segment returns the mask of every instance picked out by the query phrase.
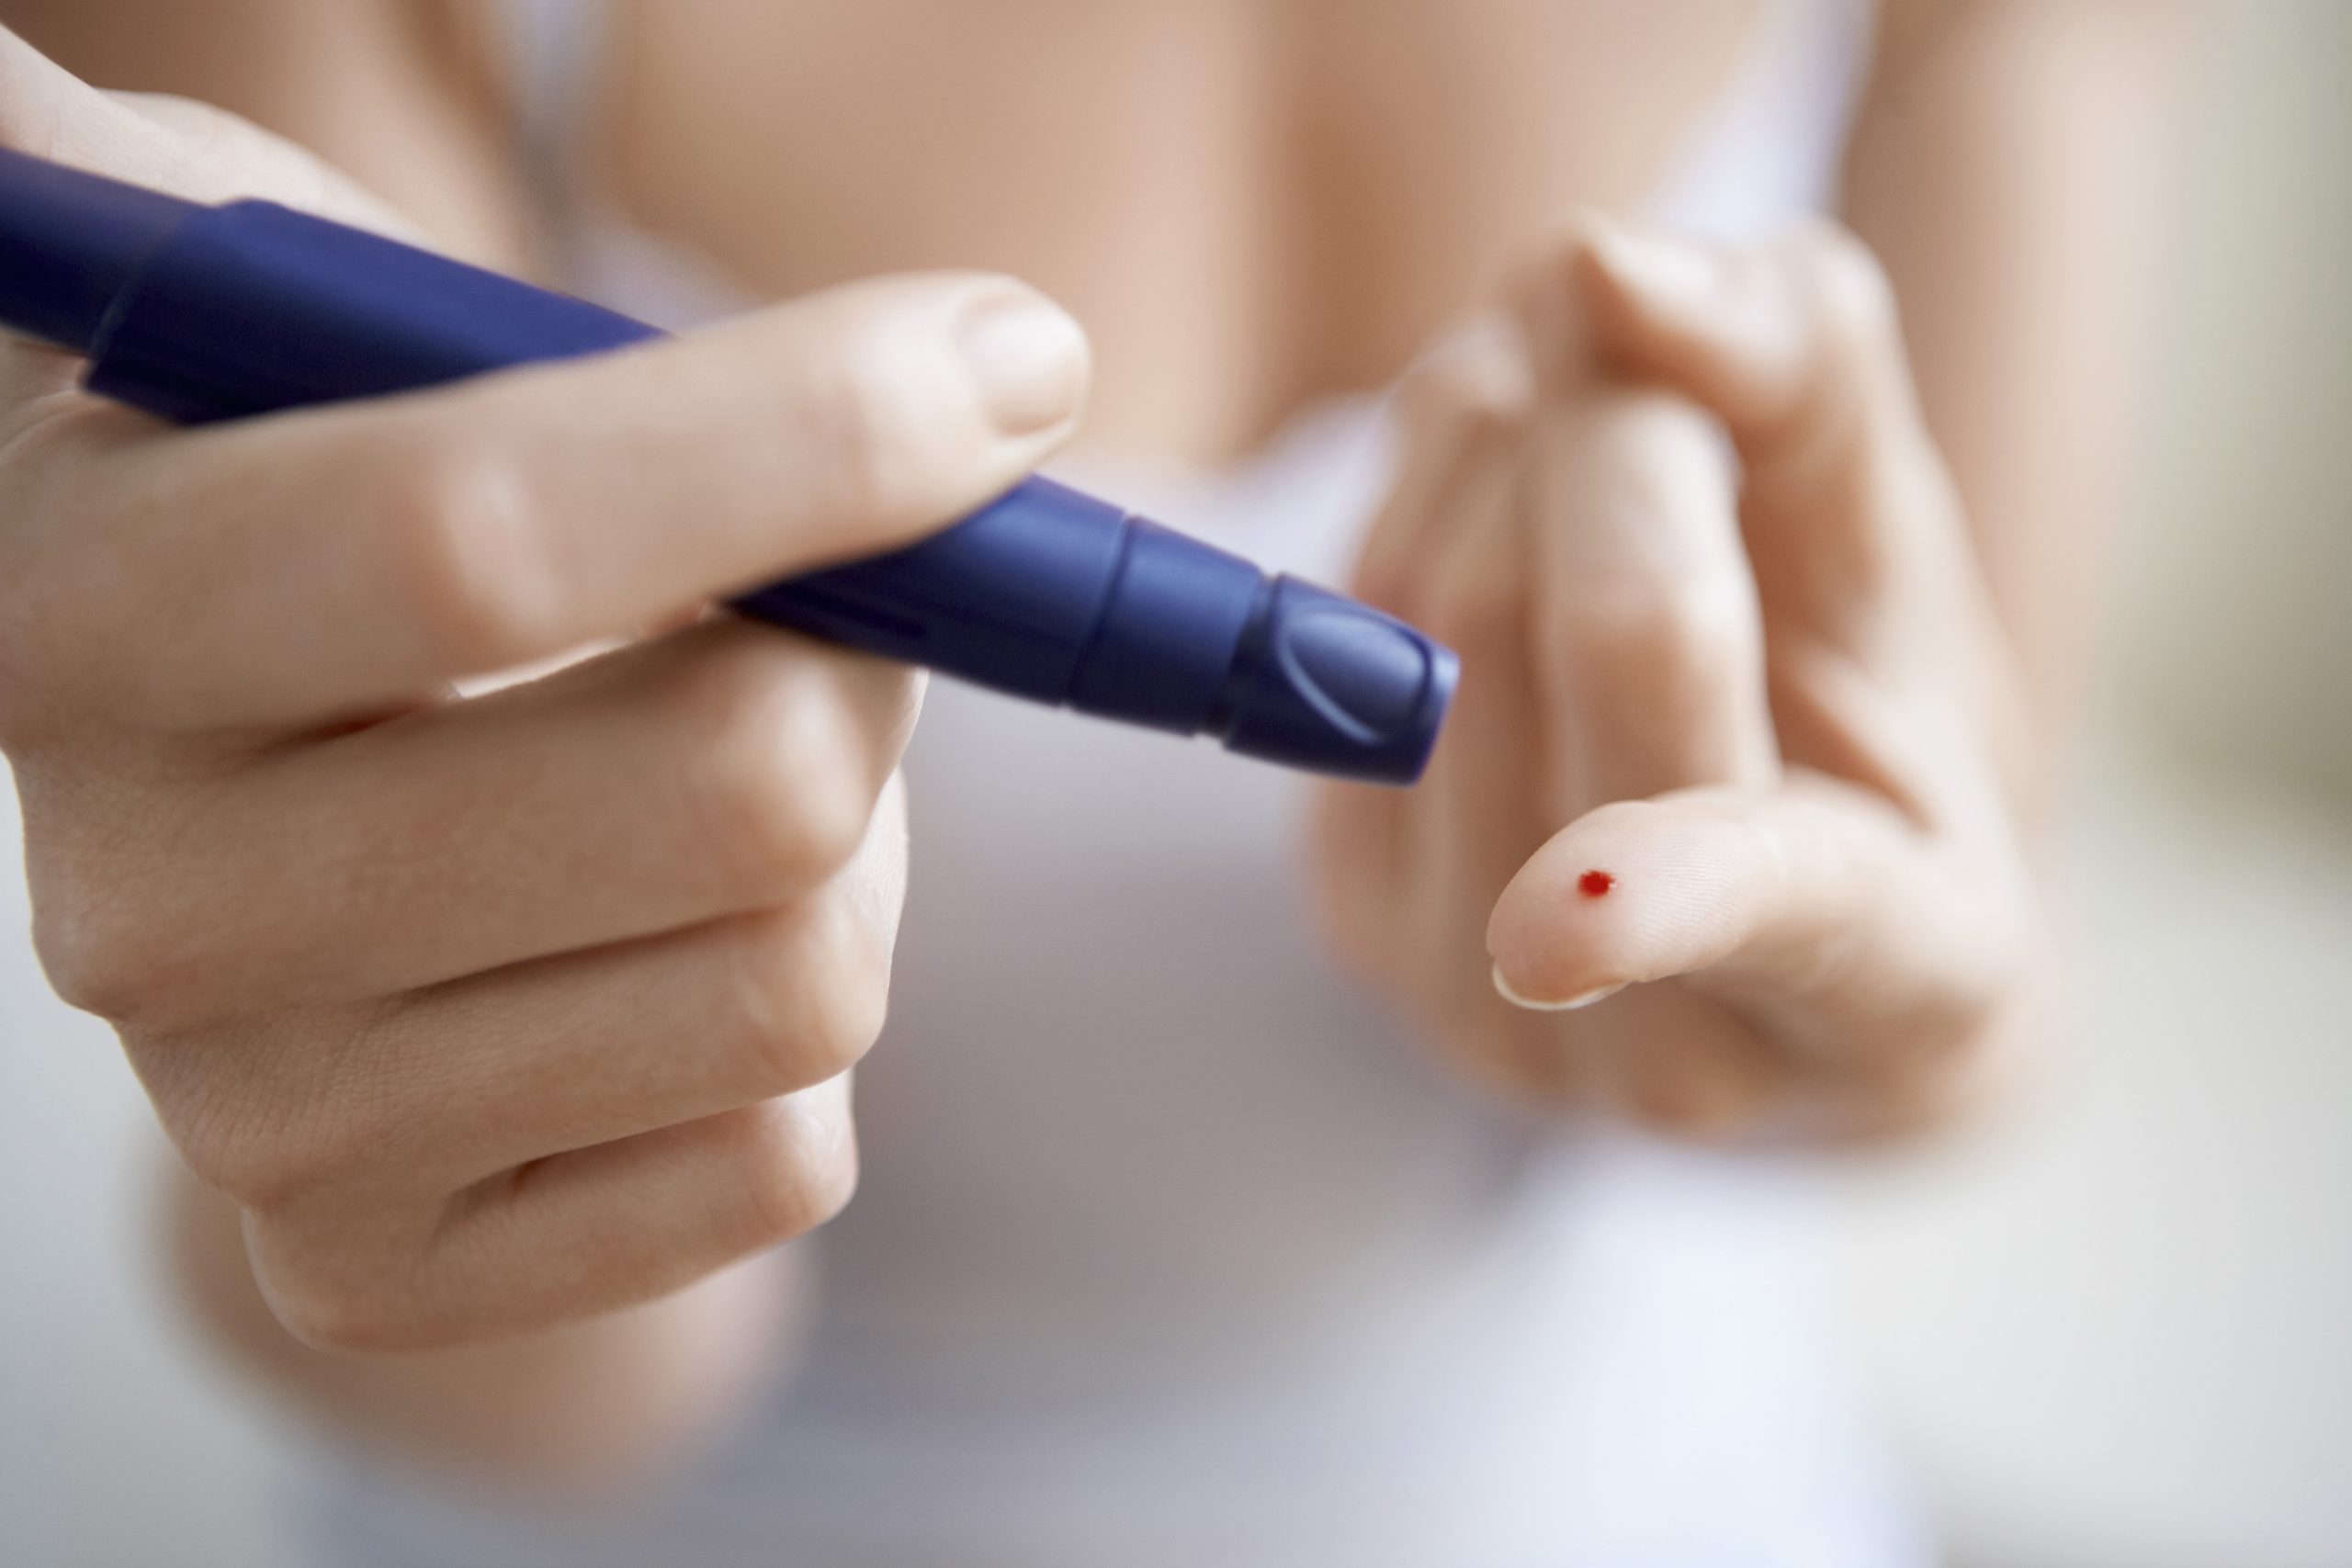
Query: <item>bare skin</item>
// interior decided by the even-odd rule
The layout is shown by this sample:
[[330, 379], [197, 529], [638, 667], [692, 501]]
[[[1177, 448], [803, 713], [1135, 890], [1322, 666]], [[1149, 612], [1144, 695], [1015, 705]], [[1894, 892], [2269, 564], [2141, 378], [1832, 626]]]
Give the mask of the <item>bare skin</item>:
[[[2030, 991], [2031, 883], [2022, 848], [2030, 760], [2021, 690], [1973, 559], [1956, 496], [1911, 399], [1889, 288], [1866, 250], [1835, 231], [1802, 233], [1758, 251], [1720, 252], [1587, 222], [1531, 271], [1513, 315], [1422, 367], [1404, 388], [1410, 456], [1366, 549], [1361, 590], [1452, 638], [1465, 660], [1453, 736], [1417, 791], [1325, 790], [1317, 848], [1327, 919], [1344, 953], [1471, 1068], [1514, 1094], [1610, 1108], [1680, 1132], [1853, 1135], [1934, 1119], [1989, 1061]], [[1708, 416], [1733, 437], [1737, 474]]]
[[[2100, 528], [2115, 493], [2171, 46], [2160, 8], [2121, 0], [1942, 0], [1892, 8], [1848, 170], [1843, 215], [1858, 233], [1744, 257], [1657, 250], [1561, 217], [1634, 205], [1753, 37], [1754, 4], [1690, 0], [1662, 29], [1652, 4], [1022, 4], [1017, 18], [939, 4], [651, 5], [621, 7], [628, 44], [594, 131], [594, 160], [619, 200], [775, 298], [911, 267], [973, 265], [1022, 276], [1068, 306], [1097, 350], [1090, 440], [1207, 460], [1240, 453], [1310, 398], [1391, 380], [1465, 313], [1495, 311], [1504, 330], [1419, 374], [1405, 398], [1413, 455], [1366, 561], [1367, 589], [1461, 637], [1477, 680], [1427, 787], [1406, 797], [1333, 793], [1317, 842], [1336, 940], [1468, 1073], [1514, 1094], [1594, 1100], [1676, 1127], [1885, 1128], [1935, 1113], [2029, 998], [2034, 808], [2075, 672]], [[115, 515], [170, 570], [152, 497], [170, 492], [190, 550], [234, 516], [383, 515], [349, 537], [417, 582], [424, 648], [351, 647], [316, 605], [345, 561], [277, 560], [242, 612], [277, 640], [149, 668], [100, 599], [9, 608], [0, 636], [45, 950], [66, 994], [116, 1021], [197, 1180], [179, 1185], [181, 1255], [201, 1317], [303, 1404], [365, 1435], [527, 1475], [600, 1474], [705, 1432], [784, 1350], [789, 1253], [767, 1250], [846, 1196], [844, 1067], [873, 1032], [901, 874], [888, 776], [912, 702], [904, 679], [807, 647], [690, 626], [477, 705], [447, 702], [445, 678], [670, 617], [731, 582], [938, 523], [1072, 429], [1077, 381], [1032, 394], [1020, 433], [990, 435], [945, 357], [916, 387], [874, 380], [875, 333], [938, 333], [995, 283], [964, 277], [814, 298], [671, 349], [389, 408], [180, 436], [60, 394], [70, 367], [7, 352], [6, 548], [59, 551]], [[450, 0], [7, 1], [0, 18], [91, 81], [203, 96], [314, 148], [448, 249], [527, 266], [533, 242], [477, 8]], [[615, 883], [609, 858], [539, 854], [488, 909], [469, 864], [524, 820], [548, 847], [639, 837], [650, 869], [676, 822], [522, 795], [447, 845], [451, 802], [503, 795], [518, 747], [612, 741], [635, 725], [650, 779], [611, 779], [611, 800], [726, 779], [784, 852], [741, 886]], [[163, 106], [107, 103], [0, 38], [0, 139], [205, 193], [250, 188], [390, 225], [403, 220], [297, 157]], [[405, 495], [393, 469], [457, 473], [485, 457], [546, 515], [588, 518], [530, 605], [450, 590], [448, 490]], [[797, 399], [843, 384], [933, 412], [883, 425], [899, 491], [848, 481], [807, 515], [754, 514], [760, 441], [734, 439], [749, 388], [821, 472], [828, 412]], [[557, 477], [606, 450], [616, 477], [654, 451], [711, 488], [718, 531], [654, 581], [628, 552], [632, 487]], [[693, 1216], [637, 1255], [555, 1261], [571, 1223], [548, 1206], [476, 1255], [419, 1240], [564, 1194], [606, 1235], [631, 1207]], [[778, 712], [830, 727], [843, 777], [783, 778], [724, 761]], [[307, 878], [237, 833], [356, 815], [382, 830]], [[707, 965], [752, 942], [761, 1021], [708, 1016]], [[601, 1053], [632, 1093], [546, 1101], [581, 1052]], [[1756, 479], [1738, 508], [1696, 424], [1724, 419]], [[614, 994], [638, 998], [616, 1029], [541, 1039], [513, 1018], [610, 1018]], [[332, 894], [356, 875], [390, 889], [372, 924], [347, 919]], [[119, 919], [131, 885], [206, 890], [194, 901]], [[1565, 1016], [1511, 1007], [1487, 974], [1533, 1002], [1632, 987]], [[750, 1168], [762, 1201], [734, 1226], [708, 1223]], [[856, 963], [801, 940], [816, 927], [858, 932]], [[1574, 890], [1594, 865], [1621, 878], [1605, 899]], [[682, 689], [710, 726], [670, 725]], [[1605, 581], [1608, 604], [1544, 586]]]

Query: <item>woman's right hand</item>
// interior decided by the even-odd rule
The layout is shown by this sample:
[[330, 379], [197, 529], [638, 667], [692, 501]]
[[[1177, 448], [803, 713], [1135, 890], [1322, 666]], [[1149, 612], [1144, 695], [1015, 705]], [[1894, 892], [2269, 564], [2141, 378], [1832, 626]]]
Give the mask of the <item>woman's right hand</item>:
[[[855, 1176], [846, 1072], [879, 1030], [906, 857], [895, 766], [920, 703], [915, 673], [696, 608], [732, 587], [908, 542], [1010, 485], [1068, 435], [1084, 394], [1086, 347], [1068, 316], [1007, 279], [936, 275], [848, 286], [685, 338], [587, 362], [518, 370], [438, 390], [197, 430], [172, 429], [78, 392], [70, 357], [0, 337], [0, 739], [19, 783], [40, 954], [63, 997], [113, 1021], [166, 1130], [197, 1176], [240, 1205], [254, 1276], [286, 1328], [312, 1345], [380, 1349], [449, 1345], [531, 1330], [657, 1296], [822, 1222], [844, 1202]], [[185, 104], [146, 105], [86, 89], [0, 29], [0, 141], [210, 198], [243, 190], [368, 220], [368, 200], [282, 143]], [[459, 699], [450, 682], [619, 637], [622, 646], [537, 681]]]

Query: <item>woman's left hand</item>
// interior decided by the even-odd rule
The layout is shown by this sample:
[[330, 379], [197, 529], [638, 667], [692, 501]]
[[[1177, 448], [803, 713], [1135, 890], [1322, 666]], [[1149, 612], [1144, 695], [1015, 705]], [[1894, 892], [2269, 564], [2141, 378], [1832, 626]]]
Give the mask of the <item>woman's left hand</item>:
[[1672, 1130], [1853, 1135], [1911, 1124], [1949, 1106], [2016, 1019], [2030, 983], [2034, 914], [2019, 820], [2031, 771], [2011, 664], [1951, 483], [1917, 409], [1888, 285], [1866, 250], [1841, 232], [1817, 230], [1759, 251], [1719, 251], [1585, 224], [1532, 269], [1510, 316], [1448, 345], [1399, 391], [1406, 458], [1367, 547], [1358, 591], [1456, 646], [1465, 668], [1456, 709], [1424, 784], [1409, 793], [1334, 784], [1320, 793], [1314, 844], [1319, 898], [1340, 954], [1477, 1076], [1546, 1100], [1597, 1105]]

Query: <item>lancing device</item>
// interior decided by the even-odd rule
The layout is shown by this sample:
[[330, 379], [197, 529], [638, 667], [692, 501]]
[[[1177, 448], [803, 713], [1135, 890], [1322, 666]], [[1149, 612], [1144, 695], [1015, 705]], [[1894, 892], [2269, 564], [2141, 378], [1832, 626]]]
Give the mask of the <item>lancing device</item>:
[[[1390, 616], [1293, 577], [1263, 575], [1252, 564], [1051, 480], [1034, 476], [966, 518], [907, 548], [769, 584], [731, 602], [741, 613], [998, 690], [1096, 716], [1187, 734], [1210, 733], [1236, 752], [1319, 772], [1402, 785], [1421, 773], [1451, 698], [1459, 666], [1452, 651]], [[415, 389], [514, 365], [595, 354], [661, 335], [655, 328], [586, 302], [261, 200], [210, 208], [0, 149], [0, 324], [88, 357], [87, 389], [177, 423], [196, 423]]]

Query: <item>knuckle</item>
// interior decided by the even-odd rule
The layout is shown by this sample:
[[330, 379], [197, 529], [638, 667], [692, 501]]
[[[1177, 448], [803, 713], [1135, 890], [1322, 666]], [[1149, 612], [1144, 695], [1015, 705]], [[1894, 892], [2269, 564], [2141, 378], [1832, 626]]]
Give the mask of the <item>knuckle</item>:
[[888, 964], [872, 957], [875, 942], [846, 929], [847, 919], [826, 919], [821, 933], [813, 936], [804, 922], [776, 917], [763, 922], [738, 950], [736, 993], [742, 1047], [751, 1058], [751, 1092], [763, 1098], [807, 1088], [844, 1073], [865, 1055], [883, 1031], [888, 1008]]
[[696, 676], [702, 687], [684, 705], [702, 733], [694, 750], [698, 817], [715, 852], [751, 866], [763, 881], [801, 886], [825, 878], [852, 859], [864, 837], [873, 801], [866, 782], [866, 740], [845, 695], [821, 665], [769, 649], [713, 659]]
[[388, 1326], [380, 1304], [329, 1272], [290, 1268], [280, 1261], [265, 1271], [256, 1267], [256, 1280], [274, 1317], [294, 1339], [311, 1349], [356, 1353], [384, 1348]]
[[1950, 967], [1922, 997], [1906, 1028], [1893, 1034], [1878, 1068], [1883, 1087], [1915, 1094], [1945, 1090], [1973, 1078], [2020, 1033], [2021, 1004], [2030, 1005], [2036, 969], [2033, 921], [1985, 909], [1973, 923], [1972, 941], [1950, 940]]
[[296, 1340], [313, 1348], [351, 1353], [407, 1353], [456, 1347], [515, 1325], [495, 1299], [470, 1286], [452, 1291], [449, 1269], [437, 1258], [429, 1213], [395, 1215], [380, 1211], [291, 1215], [247, 1210], [243, 1230], [254, 1278], [272, 1315]]
[[32, 902], [31, 936], [36, 956], [54, 993], [72, 1008], [112, 1020], [134, 1010], [141, 987], [119, 961], [119, 953], [113, 942], [95, 929], [95, 921], [60, 897], [37, 896]]
[[1702, 697], [1749, 680], [1758, 653], [1753, 604], [1737, 583], [1694, 572], [1676, 581], [1592, 598], [1558, 627], [1559, 655], [1599, 680], [1619, 682], [1651, 698]]
[[1742, 1122], [1749, 1108], [1727, 1091], [1727, 1086], [1714, 1079], [1702, 1065], [1678, 1060], [1633, 1066], [1625, 1074], [1619, 1096], [1623, 1111], [1629, 1120], [1649, 1132], [1678, 1140], [1701, 1140], [1727, 1132]]
[[749, 1209], [752, 1247], [771, 1246], [802, 1235], [837, 1216], [853, 1198], [859, 1177], [855, 1144], [844, 1113], [838, 1121], [800, 1102], [808, 1096], [762, 1105], [750, 1123], [752, 1131], [745, 1143], [741, 1188]]
[[196, 1104], [166, 1099], [159, 1102], [158, 1114], [164, 1132], [190, 1170], [202, 1183], [248, 1209], [273, 1209], [288, 1188], [275, 1159], [254, 1148], [227, 1117]]
[[1722, 1130], [1722, 1117], [1701, 1089], [1673, 1078], [1658, 1077], [1640, 1081], [1627, 1092], [1623, 1113], [1640, 1129], [1669, 1139], [1690, 1140]]
[[120, 1025], [136, 1024], [161, 1016], [179, 991], [175, 972], [179, 966], [160, 931], [125, 905], [49, 892], [33, 900], [32, 936], [36, 954], [54, 991], [68, 1005]]
[[429, 641], [436, 660], [470, 672], [514, 663], [544, 650], [554, 618], [556, 583], [541, 523], [526, 476], [518, 461], [486, 439], [452, 440], [440, 432], [401, 454], [386, 502], [389, 565], [397, 598]]
[[328, 1151], [299, 1125], [288, 1126], [279, 1116], [241, 1113], [223, 1098], [196, 1092], [160, 1106], [159, 1114], [165, 1132], [192, 1172], [202, 1181], [254, 1214], [276, 1214], [292, 1209], [331, 1179], [334, 1162]]
[[1614, 1065], [1615, 1099], [1626, 1117], [1651, 1132], [1687, 1142], [1719, 1142], [1751, 1125], [1781, 1100], [1788, 1085], [1780, 1069], [1768, 1066], [1770, 1057], [1760, 1040], [1746, 1033], [1714, 1034], [1687, 1026], [1666, 1038], [1664, 1048], [1636, 1051], [1620, 1057]]
[[437, 1348], [452, 1341], [416, 1308], [408, 1292], [365, 1271], [319, 1259], [302, 1253], [268, 1247], [256, 1224], [254, 1276], [272, 1314], [291, 1337], [312, 1349], [350, 1354], [388, 1353]]

